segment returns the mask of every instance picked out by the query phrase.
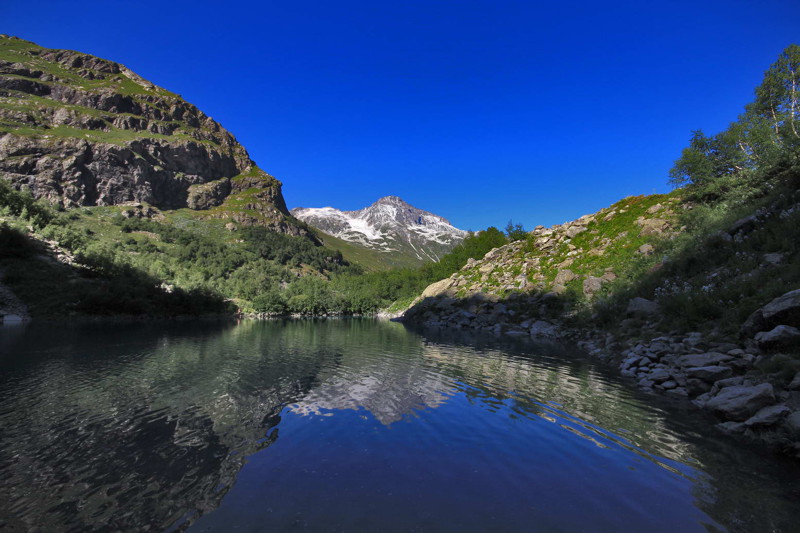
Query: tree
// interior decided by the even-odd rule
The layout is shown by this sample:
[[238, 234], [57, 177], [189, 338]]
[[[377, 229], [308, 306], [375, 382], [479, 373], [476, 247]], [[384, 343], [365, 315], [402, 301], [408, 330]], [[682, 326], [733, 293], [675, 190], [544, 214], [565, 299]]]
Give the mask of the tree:
[[725, 130], [713, 136], [706, 136], [702, 130], [693, 131], [689, 146], [685, 148], [669, 173], [671, 183], [677, 186], [688, 185], [703, 187], [718, 179], [736, 175], [743, 170], [769, 167], [777, 162], [783, 155], [800, 147], [800, 102], [800, 46], [793, 44], [785, 49], [774, 64], [766, 71], [763, 81], [755, 90], [755, 100], [745, 107], [745, 112]]
[[522, 240], [526, 238], [527, 234], [522, 224], [514, 224], [512, 219], [507, 223], [505, 230], [505, 235], [507, 236], [508, 240], [512, 242]]

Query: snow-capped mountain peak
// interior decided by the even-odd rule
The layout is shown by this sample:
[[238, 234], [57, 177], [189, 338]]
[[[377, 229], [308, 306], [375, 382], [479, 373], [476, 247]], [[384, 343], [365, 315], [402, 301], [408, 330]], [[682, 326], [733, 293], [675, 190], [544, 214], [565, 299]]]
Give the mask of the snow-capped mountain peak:
[[356, 243], [371, 249], [388, 252], [408, 252], [422, 261], [435, 261], [463, 240], [468, 233], [451, 225], [447, 219], [429, 212], [413, 207], [397, 196], [387, 196], [381, 198], [368, 207], [354, 211], [342, 211], [332, 207], [314, 208], [295, 208], [291, 210], [292, 215], [328, 234], [343, 240]]

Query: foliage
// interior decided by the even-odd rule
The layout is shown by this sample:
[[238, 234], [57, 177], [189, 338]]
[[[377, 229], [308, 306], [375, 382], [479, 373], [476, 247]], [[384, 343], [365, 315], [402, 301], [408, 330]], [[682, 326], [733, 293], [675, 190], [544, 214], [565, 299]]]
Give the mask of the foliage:
[[[799, 131], [800, 107], [798, 100], [800, 89], [800, 46], [793, 44], [784, 50], [777, 60], [767, 71], [761, 84], [756, 88], [754, 101], [747, 105], [743, 114], [725, 130], [711, 137], [698, 130], [693, 132], [689, 144], [670, 172], [671, 182], [676, 185], [691, 185], [700, 198], [704, 198], [705, 188], [712, 186], [715, 181], [739, 175], [748, 170], [762, 169], [796, 157], [800, 142]], [[719, 198], [712, 193], [711, 199]]]
[[523, 224], [514, 224], [513, 220], [509, 220], [506, 226], [505, 230], [505, 234], [508, 240], [511, 242], [522, 240], [526, 238], [528, 234], [525, 230]]

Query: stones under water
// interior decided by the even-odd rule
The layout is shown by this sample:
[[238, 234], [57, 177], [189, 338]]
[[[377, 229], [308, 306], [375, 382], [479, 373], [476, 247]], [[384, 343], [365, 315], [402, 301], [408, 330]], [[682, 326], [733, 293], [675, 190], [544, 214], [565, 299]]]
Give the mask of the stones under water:
[[0, 330], [0, 524], [10, 530], [118, 530], [279, 531], [300, 529], [319, 531], [791, 531], [797, 522], [798, 467], [780, 458], [764, 457], [714, 430], [703, 413], [686, 411], [631, 389], [591, 361], [562, 347], [435, 331], [412, 331], [397, 323], [354, 319], [222, 322], [31, 324]]

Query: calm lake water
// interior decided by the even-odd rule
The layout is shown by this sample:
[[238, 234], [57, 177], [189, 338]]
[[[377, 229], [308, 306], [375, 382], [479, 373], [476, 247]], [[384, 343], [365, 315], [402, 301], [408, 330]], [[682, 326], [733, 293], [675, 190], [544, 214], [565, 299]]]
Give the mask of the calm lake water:
[[371, 531], [614, 531], [800, 531], [800, 472], [796, 465], [738, 445], [709, 427], [713, 421], [630, 389], [603, 367], [558, 347], [432, 331], [414, 332], [397, 323], [357, 319], [323, 320], [165, 323], [40, 324], [0, 329], [0, 531]]

